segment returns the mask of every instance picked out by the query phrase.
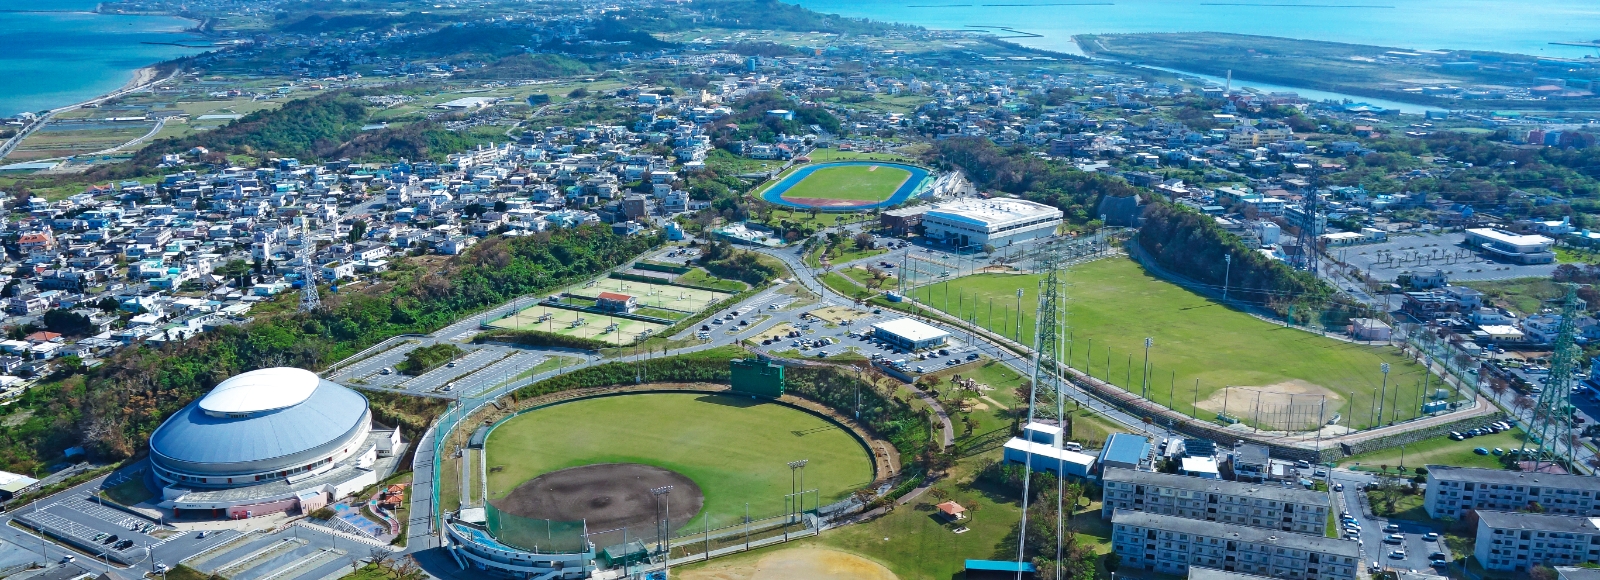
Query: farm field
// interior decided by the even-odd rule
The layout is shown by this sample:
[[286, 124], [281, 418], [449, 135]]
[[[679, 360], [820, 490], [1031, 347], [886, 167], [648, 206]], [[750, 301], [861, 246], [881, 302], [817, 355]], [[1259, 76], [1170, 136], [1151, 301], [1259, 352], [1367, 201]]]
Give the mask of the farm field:
[[818, 489], [824, 506], [872, 482], [872, 464], [867, 452], [848, 432], [814, 415], [783, 405], [735, 397], [688, 393], [623, 395], [569, 402], [524, 414], [494, 429], [487, 443], [490, 499], [505, 497], [515, 487], [542, 474], [572, 467], [605, 463], [634, 463], [669, 469], [693, 480], [705, 495], [705, 509], [685, 526], [693, 530], [709, 514], [712, 528], [739, 522], [748, 501], [750, 515], [757, 518], [783, 514], [791, 480], [789, 461], [808, 458], [805, 486]]
[[835, 167], [823, 167], [815, 170], [782, 194], [784, 199], [812, 199], [880, 202], [889, 198], [912, 174], [908, 170], [886, 165], [844, 165]]
[[[1305, 428], [1316, 423], [1319, 412], [1329, 421], [1339, 412], [1342, 424], [1362, 429], [1375, 423], [1376, 400], [1385, 380], [1379, 364], [1390, 363], [1384, 416], [1403, 420], [1419, 415], [1424, 372], [1421, 366], [1403, 358], [1396, 349], [1352, 344], [1273, 324], [1231, 309], [1152, 276], [1130, 259], [1105, 259], [1074, 267], [1066, 276], [1071, 365], [1126, 389], [1140, 393], [1146, 383], [1143, 371], [1143, 339], [1151, 336], [1149, 397], [1178, 411], [1212, 419], [1226, 407], [1227, 413], [1248, 423]], [[923, 304], [971, 319], [991, 331], [1031, 341], [1039, 275], [980, 274], [923, 286], [910, 294]], [[1266, 397], [1260, 416], [1253, 413], [1256, 397]], [[1017, 288], [1024, 291], [1019, 327]]]

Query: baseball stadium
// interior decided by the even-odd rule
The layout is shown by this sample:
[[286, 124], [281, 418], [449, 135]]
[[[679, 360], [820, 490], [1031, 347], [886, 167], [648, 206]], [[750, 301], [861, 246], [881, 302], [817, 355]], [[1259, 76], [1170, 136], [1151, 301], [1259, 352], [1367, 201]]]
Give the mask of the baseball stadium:
[[760, 194], [762, 199], [780, 206], [807, 210], [814, 209], [822, 211], [859, 211], [897, 205], [925, 190], [929, 182], [930, 171], [917, 166], [891, 162], [869, 161], [837, 161], [803, 166], [793, 170]]
[[465, 443], [463, 452], [440, 472], [440, 504], [452, 554], [463, 569], [504, 573], [533, 578], [586, 578], [602, 570], [637, 570], [663, 562], [743, 549], [816, 533], [819, 517], [861, 505], [854, 493], [871, 487], [885, 469], [869, 434], [847, 425], [821, 405], [784, 395], [784, 367], [767, 361], [735, 360], [728, 364], [731, 386], [703, 383], [620, 387], [534, 404], [456, 426], [454, 440]]

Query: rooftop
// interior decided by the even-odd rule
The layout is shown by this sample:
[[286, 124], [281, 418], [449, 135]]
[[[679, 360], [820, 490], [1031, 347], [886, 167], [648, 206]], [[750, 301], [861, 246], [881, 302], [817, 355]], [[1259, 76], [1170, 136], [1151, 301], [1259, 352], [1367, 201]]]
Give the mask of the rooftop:
[[1564, 474], [1530, 473], [1493, 469], [1469, 468], [1440, 465], [1426, 465], [1429, 472], [1429, 478], [1441, 481], [1452, 481], [1535, 486], [1549, 488], [1555, 488], [1600, 491], [1600, 478], [1585, 476]]
[[1504, 529], [1589, 534], [1600, 534], [1600, 518], [1562, 515], [1504, 512], [1479, 510], [1477, 513], [1482, 524], [1494, 529]]
[[1326, 493], [1296, 488], [1203, 478], [1155, 472], [1146, 472], [1108, 466], [1103, 475], [1104, 482], [1122, 482], [1231, 495], [1258, 498], [1274, 501], [1311, 505], [1327, 505], [1328, 497]]
[[243, 415], [285, 408], [296, 405], [308, 399], [319, 385], [320, 379], [316, 374], [303, 369], [287, 367], [276, 367], [246, 372], [225, 380], [199, 401], [199, 407], [208, 414], [215, 416]]
[[1541, 235], [1517, 234], [1507, 231], [1494, 228], [1474, 228], [1466, 230], [1467, 233], [1488, 239], [1513, 245], [1547, 245], [1553, 243], [1552, 239]]
[[1058, 219], [1063, 215], [1059, 209], [1030, 201], [1006, 198], [987, 199], [971, 198], [961, 198], [935, 204], [926, 212], [929, 217], [937, 216], [942, 218], [993, 227], [1013, 222], [1052, 217]]
[[1360, 556], [1360, 545], [1355, 541], [1302, 534], [1173, 516], [1119, 509], [1114, 512], [1112, 519], [1113, 525], [1123, 525], [1259, 544], [1270, 544], [1285, 548], [1304, 550], [1326, 554], [1356, 558]]
[[908, 318], [900, 318], [871, 325], [874, 329], [881, 330], [913, 342], [917, 342], [933, 339], [949, 335], [948, 333], [930, 325]]
[[1148, 455], [1151, 445], [1149, 439], [1142, 436], [1120, 433], [1114, 433], [1107, 441], [1100, 457], [1101, 462], [1110, 461], [1121, 463], [1137, 465]]

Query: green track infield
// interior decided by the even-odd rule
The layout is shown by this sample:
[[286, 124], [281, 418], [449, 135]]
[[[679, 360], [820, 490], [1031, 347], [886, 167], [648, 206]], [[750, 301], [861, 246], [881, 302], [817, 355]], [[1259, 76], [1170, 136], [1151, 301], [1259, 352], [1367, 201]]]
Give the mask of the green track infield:
[[[578, 400], [528, 412], [495, 427], [486, 444], [489, 499], [501, 499], [523, 483], [550, 472], [578, 466], [607, 463], [636, 463], [672, 470], [696, 482], [705, 496], [705, 509], [685, 526], [695, 530], [709, 515], [711, 528], [738, 523], [747, 511], [755, 519], [785, 514], [785, 498], [791, 491], [790, 461], [809, 460], [804, 470], [805, 487], [819, 490], [821, 505], [832, 503], [871, 483], [873, 465], [867, 450], [846, 430], [813, 414], [784, 405], [739, 397], [694, 393], [643, 393]], [[808, 498], [804, 507], [811, 510], [814, 499]]]
[[907, 170], [885, 165], [845, 165], [841, 166], [818, 168], [780, 196], [789, 200], [838, 200], [880, 202], [889, 198], [912, 174]]

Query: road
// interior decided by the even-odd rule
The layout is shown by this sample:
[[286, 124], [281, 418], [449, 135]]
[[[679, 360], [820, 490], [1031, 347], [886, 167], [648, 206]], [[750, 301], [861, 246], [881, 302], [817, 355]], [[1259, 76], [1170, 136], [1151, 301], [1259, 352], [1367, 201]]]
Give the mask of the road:
[[0, 160], [2, 160], [14, 151], [26, 137], [46, 125], [52, 119], [59, 114], [81, 108], [87, 105], [102, 103], [130, 93], [141, 91], [168, 80], [177, 75], [179, 71], [175, 70], [165, 77], [132, 87], [125, 88], [102, 96], [75, 104], [50, 110], [20, 131], [10, 139], [0, 145]]
[[[1328, 483], [1343, 485], [1343, 490], [1335, 494], [1336, 504], [1358, 521], [1361, 531], [1359, 536], [1363, 552], [1363, 568], [1370, 567], [1374, 561], [1382, 566], [1404, 570], [1426, 571], [1430, 569], [1429, 556], [1436, 552], [1443, 552], [1448, 559], [1453, 559], [1442, 541], [1424, 541], [1424, 534], [1443, 532], [1440, 528], [1407, 520], [1392, 520], [1376, 517], [1371, 511], [1363, 488], [1377, 479], [1370, 474], [1342, 469], [1333, 469], [1329, 475]], [[1398, 525], [1398, 533], [1405, 537], [1401, 543], [1389, 543], [1386, 539], [1385, 527], [1390, 524]], [[1393, 558], [1391, 553], [1398, 549], [1404, 550], [1405, 558]]]

